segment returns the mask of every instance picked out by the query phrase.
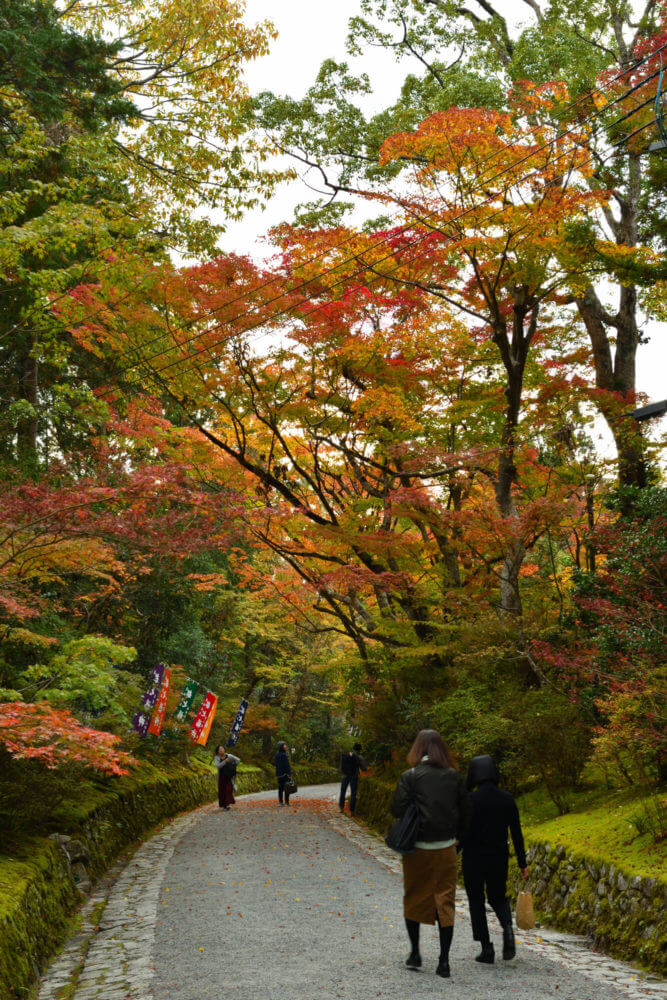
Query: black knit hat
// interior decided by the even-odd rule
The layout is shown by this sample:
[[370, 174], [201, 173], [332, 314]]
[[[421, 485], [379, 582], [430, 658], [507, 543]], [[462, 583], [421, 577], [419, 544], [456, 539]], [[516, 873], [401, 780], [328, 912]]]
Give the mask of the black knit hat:
[[359, 753], [362, 751], [362, 745], [358, 742], [353, 745], [353, 751]]

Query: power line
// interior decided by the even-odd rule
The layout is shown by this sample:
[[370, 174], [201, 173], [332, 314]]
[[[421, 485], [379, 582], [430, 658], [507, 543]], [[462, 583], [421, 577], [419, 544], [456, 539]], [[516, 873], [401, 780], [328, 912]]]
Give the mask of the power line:
[[[142, 358], [141, 361], [122, 371], [128, 371], [143, 364], [153, 376], [159, 376], [166, 371], [180, 363], [187, 363], [197, 356], [208, 353], [210, 355], [211, 350], [218, 344], [222, 344], [224, 340], [219, 340], [190, 355], [188, 358], [178, 359], [156, 370], [149, 367], [150, 363], [170, 352], [168, 351], [163, 351], [151, 356], [147, 358]], [[325, 290], [327, 293], [342, 283], [368, 270], [374, 270], [376, 266], [396, 255], [396, 251], [392, 250], [390, 253], [372, 263], [364, 262], [363, 266], [354, 271], [346, 273], [338, 280], [327, 286]], [[313, 300], [314, 296], [308, 296], [280, 310], [276, 311], [269, 316], [263, 318], [243, 331], [245, 334], [249, 332], [292, 311], [292, 310]], [[476, 211], [493, 200], [493, 196], [470, 207], [447, 221], [451, 224], [459, 220], [472, 212]], [[485, 185], [501, 176], [510, 169], [514, 169], [517, 165], [526, 160], [531, 158], [547, 146], [552, 144], [557, 139], [555, 139], [541, 147], [519, 160], [518, 164], [514, 164], [512, 168], [507, 168], [485, 181]], [[431, 232], [428, 232], [405, 244], [401, 249], [401, 252], [412, 246], [417, 245], [429, 236]], [[226, 321], [224, 325], [229, 325], [252, 314], [255, 310], [253, 309], [240, 314], [231, 320]], [[338, 269], [351, 261], [347, 260], [340, 263], [317, 276], [321, 277]], [[183, 342], [175, 347], [180, 348], [206, 335], [204, 333]], [[650, 122], [642, 126], [622, 141], [626, 141], [634, 135], [653, 124], [654, 123]], [[366, 249], [364, 252], [366, 254], [387, 242], [386, 239]], [[282, 298], [290, 294], [292, 290], [288, 290], [264, 305], [270, 305], [272, 301]], [[557, 156], [553, 163], [566, 156], [571, 155], [571, 151], [565, 151]], [[423, 224], [425, 220], [438, 213], [435, 211], [427, 214], [423, 219], [418, 220]], [[178, 374], [184, 375], [196, 369], [194, 368], [187, 368]], [[311, 314], [319, 309], [324, 307], [327, 303], [323, 303], [314, 309]], [[619, 122], [627, 119], [630, 115], [625, 115], [617, 120]], [[531, 174], [529, 174], [520, 181], [524, 183], [530, 178]], [[592, 162], [593, 158], [590, 154], [585, 162]], [[361, 258], [358, 254], [352, 261], [357, 261]], [[448, 234], [443, 233], [447, 238], [452, 239]], [[387, 277], [386, 273], [377, 277]], [[640, 105], [633, 113], [641, 109]], [[218, 359], [211, 357], [212, 362]], [[416, 260], [420, 255], [411, 259]], [[403, 227], [404, 232], [408, 227]], [[618, 122], [612, 122], [612, 126]], [[501, 214], [501, 210], [497, 214]]]
[[[611, 102], [603, 108], [588, 116], [577, 127], [582, 127], [586, 122], [598, 117], [621, 100], [625, 100], [630, 94], [643, 87], [655, 77], [660, 74], [660, 70], [657, 71], [635, 84], [622, 95]], [[217, 312], [247, 298], [269, 286], [272, 282], [268, 281], [231, 300], [224, 305], [186, 324], [182, 329], [188, 329], [213, 315]], [[606, 87], [633, 72], [667, 48], [667, 42], [661, 47], [635, 63], [632, 67], [622, 70], [616, 74], [605, 83]], [[290, 272], [291, 275], [297, 270], [324, 257], [333, 250], [338, 249], [355, 239], [356, 235], [351, 235], [339, 243], [327, 247], [321, 252], [295, 266]], [[342, 261], [334, 268], [326, 270], [297, 285], [264, 304], [266, 306], [306, 286], [321, 277], [345, 265], [346, 261]], [[573, 109], [597, 93], [602, 93], [605, 88], [596, 87], [562, 109], [560, 113], [563, 114]], [[41, 310], [35, 309], [18, 323], [3, 335], [3, 339], [22, 326], [34, 315]], [[118, 378], [144, 363], [144, 358], [132, 365], [120, 369], [114, 374]], [[505, 150], [513, 147], [515, 144], [507, 144], [481, 161], [484, 164], [491, 161]], [[206, 331], [184, 342], [182, 346], [206, 335]], [[96, 316], [106, 308], [106, 304], [92, 312], [89, 316]], [[555, 137], [552, 142], [569, 134], [574, 130], [573, 128]], [[118, 361], [132, 353], [132, 349], [120, 353]], [[151, 356], [150, 360], [163, 356], [169, 351], [163, 351]], [[145, 347], [157, 342], [162, 338], [158, 336], [147, 342]], [[67, 292], [56, 298], [55, 303], [66, 297], [71, 293]], [[526, 134], [531, 135], [542, 126], [535, 126]], [[124, 301], [129, 297], [133, 290], [131, 290], [119, 301]], [[349, 264], [356, 259], [352, 257], [348, 260]], [[395, 212], [394, 218], [398, 217], [399, 213]], [[235, 322], [239, 317], [235, 317], [231, 322]], [[386, 239], [376, 245], [382, 245]], [[409, 228], [404, 225], [403, 229]]]
[[[581, 122], [558, 134], [540, 147], [528, 154], [514, 166], [519, 165], [560, 139], [564, 138], [583, 127], [588, 122], [594, 120], [644, 86], [659, 74], [659, 69], [636, 84], [602, 108], [589, 115]], [[262, 304], [262, 309], [310, 284], [356, 260], [356, 255], [345, 261], [341, 261], [333, 267], [324, 270], [278, 295]], [[270, 286], [273, 281], [267, 281], [244, 293], [228, 301], [222, 306], [196, 318], [180, 328], [186, 330], [240, 301], [246, 300], [252, 295]], [[326, 248], [320, 253], [295, 266], [290, 273], [318, 260], [355, 239], [357, 235], [351, 235], [339, 243]], [[645, 62], [654, 57], [659, 50], [640, 61], [630, 70], [624, 70], [607, 82], [612, 83], [629, 73], [634, 71]], [[482, 165], [494, 159], [505, 151], [514, 148], [517, 142], [506, 144], [481, 161]], [[602, 88], [596, 88], [566, 107], [563, 111], [571, 110], [583, 101], [589, 99], [593, 94], [602, 92]], [[116, 374], [119, 377], [145, 362], [141, 359], [133, 364], [120, 369]], [[257, 311], [255, 307], [227, 321], [227, 324], [237, 321], [245, 316]], [[182, 347], [206, 335], [206, 330], [183, 342], [178, 346]], [[396, 236], [392, 235], [381, 240], [367, 250], [371, 250], [383, 245]], [[490, 183], [507, 171], [503, 171], [497, 174], [485, 179], [483, 183]], [[170, 352], [166, 350], [153, 354], [149, 360], [154, 360]], [[157, 342], [162, 338], [158, 336], [148, 341], [145, 347]], [[531, 135], [543, 126], [535, 126], [526, 134]], [[435, 211], [427, 214], [426, 218], [438, 214]], [[608, 127], [612, 127], [627, 116], [614, 122]], [[126, 351], [121, 354], [121, 358], [130, 353]], [[636, 113], [640, 108], [635, 108], [630, 114]], [[402, 226], [404, 231], [410, 227]], [[667, 48], [666, 42], [661, 48]], [[395, 216], [399, 215], [398, 211]]]

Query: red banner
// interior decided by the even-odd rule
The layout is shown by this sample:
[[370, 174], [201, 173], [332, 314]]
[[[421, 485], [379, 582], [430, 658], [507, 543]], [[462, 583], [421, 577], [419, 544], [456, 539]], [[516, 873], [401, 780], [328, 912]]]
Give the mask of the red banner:
[[160, 734], [165, 717], [170, 686], [171, 668], [166, 667], [164, 672], [160, 689], [155, 706], [151, 721], [148, 727], [148, 732], [155, 735]]
[[197, 741], [198, 744], [205, 746], [207, 742], [217, 707], [217, 697], [214, 697], [213, 702], [210, 708], [208, 716], [205, 722], [204, 727]]
[[205, 696], [192, 724], [189, 738], [192, 743], [198, 743], [205, 730], [206, 732], [207, 739], [210, 728], [207, 724], [212, 709], [214, 713], [217, 702], [217, 698], [211, 691], [207, 691]]

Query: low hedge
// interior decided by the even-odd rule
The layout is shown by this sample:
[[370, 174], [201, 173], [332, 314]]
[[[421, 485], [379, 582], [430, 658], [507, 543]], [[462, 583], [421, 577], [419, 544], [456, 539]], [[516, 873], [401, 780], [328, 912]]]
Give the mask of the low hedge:
[[[667, 974], [666, 927], [667, 882], [662, 878], [647, 878], [642, 875], [623, 871], [620, 867], [589, 852], [558, 843], [552, 837], [549, 843], [540, 836], [539, 826], [525, 831], [527, 852], [531, 867], [530, 887], [533, 894], [536, 914], [540, 921], [561, 930], [588, 935], [594, 946], [622, 959], [636, 962], [662, 975]], [[394, 785], [375, 777], [367, 777], [360, 782], [356, 813], [376, 831], [384, 834], [393, 821], [389, 808]], [[507, 892], [514, 903], [520, 879], [516, 864], [512, 858]], [[548, 830], [553, 833], [553, 823]]]
[[[81, 899], [73, 880], [65, 854], [55, 842], [45, 837], [36, 837], [23, 841], [20, 852], [10, 855], [0, 854], [0, 997], [4, 1000], [18, 1000], [29, 996], [45, 965], [65, 939], [71, 927], [71, 918]], [[216, 776], [210, 768], [195, 760], [191, 767], [171, 764], [168, 772], [146, 763], [126, 777], [115, 780], [88, 801], [63, 812], [59, 832], [73, 836], [84, 842], [90, 853], [89, 872], [97, 878], [129, 847], [163, 821], [215, 799], [217, 794]], [[274, 787], [275, 777], [272, 768], [241, 764], [237, 776], [237, 793], [242, 795]], [[337, 779], [337, 773], [331, 768], [305, 764], [298, 769], [300, 783], [313, 784]]]

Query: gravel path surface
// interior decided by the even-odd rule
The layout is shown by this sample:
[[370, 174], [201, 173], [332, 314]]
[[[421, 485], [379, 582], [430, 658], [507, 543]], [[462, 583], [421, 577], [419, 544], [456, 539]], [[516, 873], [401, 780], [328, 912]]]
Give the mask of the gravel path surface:
[[[435, 928], [422, 928], [423, 972], [409, 972], [403, 965], [408, 948], [402, 918], [400, 860], [375, 836], [337, 811], [337, 785], [302, 788], [290, 809], [278, 807], [274, 792], [243, 797], [229, 813], [210, 805], [174, 818], [99, 884], [80, 912], [80, 928], [42, 977], [38, 1000], [259, 1000], [334, 1000], [402, 1000], [445, 996], [457, 1000], [667, 1000], [667, 985], [628, 965], [591, 952], [581, 939], [545, 929], [517, 933], [518, 955], [514, 962], [481, 967], [475, 963], [465, 900], [460, 893], [452, 957], [452, 979], [443, 981], [434, 975], [438, 948]], [[501, 937], [494, 918], [490, 919], [496, 941]]]
[[[377, 855], [385, 848], [349, 820], [340, 817], [332, 800], [333, 785], [300, 791], [289, 808], [279, 807], [273, 793], [245, 797], [228, 813], [211, 806], [199, 811], [197, 822], [189, 825], [172, 851], [160, 887], [153, 956], [152, 996], [157, 1000], [199, 1000], [203, 998], [237, 998], [241, 1000], [302, 1000], [338, 998], [349, 1000], [399, 1000], [448, 996], [456, 1000], [553, 1000], [618, 1000], [650, 994], [629, 986], [633, 970], [616, 962], [622, 982], [602, 981], [594, 968], [597, 957], [570, 962], [547, 958], [537, 936], [533, 947], [519, 943], [517, 960], [483, 967], [472, 961], [477, 949], [460, 903], [451, 957], [452, 979], [445, 982], [434, 975], [438, 952], [436, 928], [422, 927], [423, 972], [410, 972], [402, 966], [408, 950], [402, 915], [402, 888], [395, 862]], [[498, 948], [500, 933], [496, 922], [490, 921]], [[350, 830], [352, 840], [338, 832], [344, 823]], [[665, 995], [657, 983], [650, 996]]]

